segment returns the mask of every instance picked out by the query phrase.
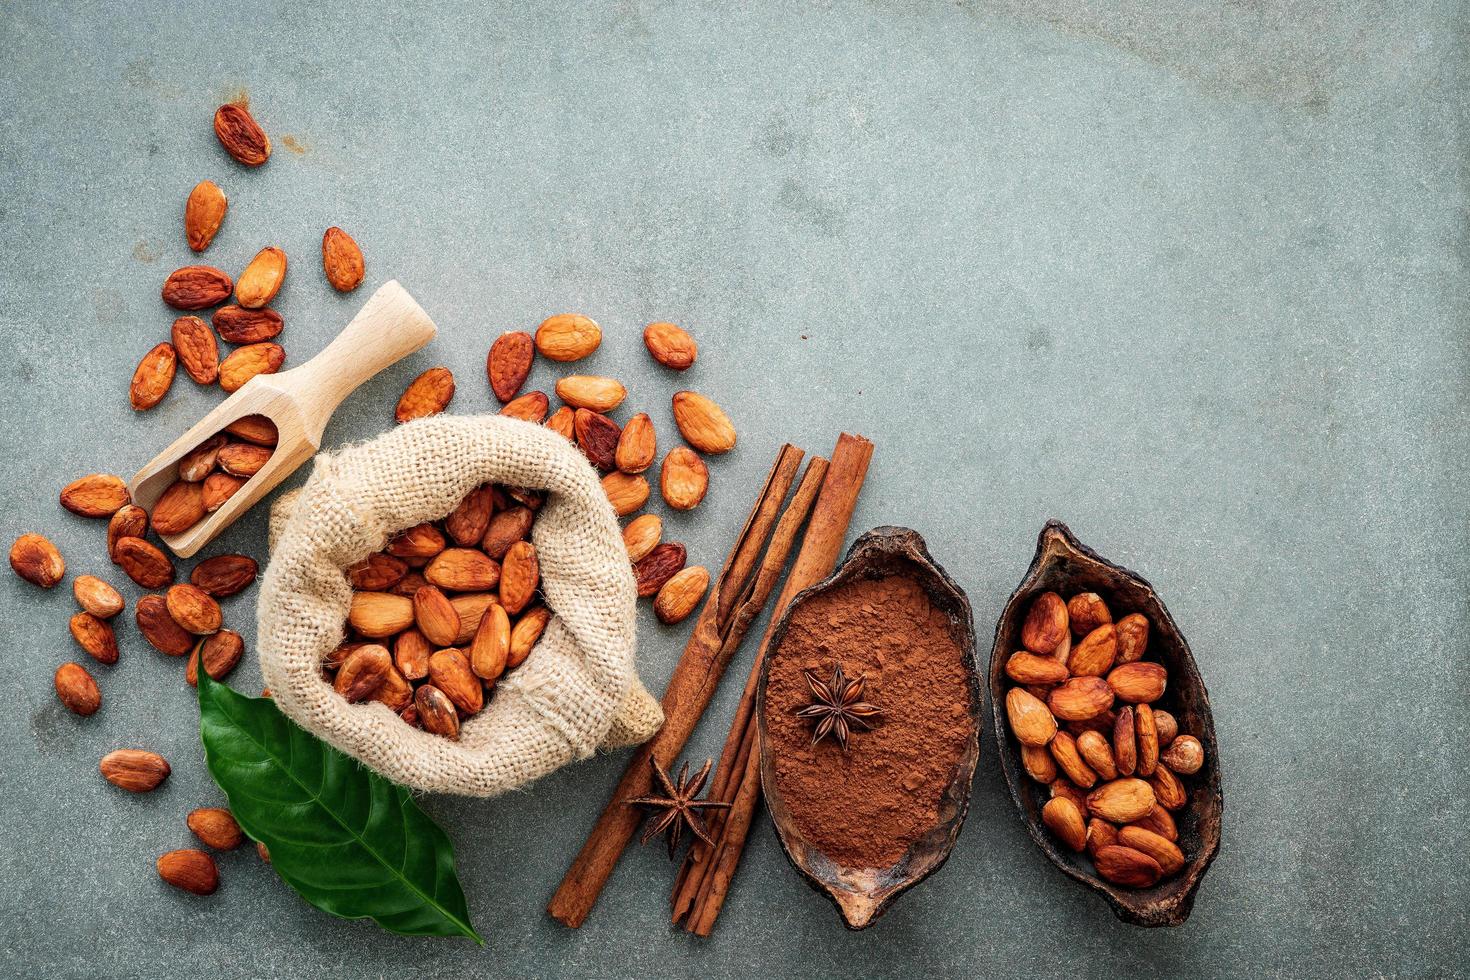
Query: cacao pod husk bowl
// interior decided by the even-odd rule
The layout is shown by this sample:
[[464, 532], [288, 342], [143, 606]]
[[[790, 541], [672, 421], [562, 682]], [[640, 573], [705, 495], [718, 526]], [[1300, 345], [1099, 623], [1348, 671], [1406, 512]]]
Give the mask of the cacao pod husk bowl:
[[[906, 528], [879, 527], [859, 537], [834, 575], [796, 595], [774, 627], [757, 688], [756, 716], [760, 734], [760, 772], [763, 795], [785, 855], [811, 886], [836, 905], [848, 929], [864, 929], [882, 915], [900, 895], [940, 869], [949, 856], [966, 817], [975, 768], [979, 758], [983, 702], [975, 660], [975, 640], [971, 608], [965, 593], [931, 557], [920, 534]], [[960, 652], [968, 691], [970, 733], [941, 795], [937, 822], [911, 844], [900, 857], [887, 867], [857, 867], [837, 862], [804, 838], [784, 800], [775, 773], [776, 753], [768, 736], [767, 683], [772, 665], [783, 656], [782, 648], [792, 616], [811, 600], [856, 580], [881, 578], [893, 575], [909, 577], [919, 585], [935, 608], [947, 618], [950, 635]]]
[[[1042, 529], [1031, 566], [1007, 602], [997, 624], [989, 671], [992, 721], [1004, 776], [1011, 796], [1032, 839], [1049, 860], [1068, 877], [1103, 895], [1123, 922], [1146, 927], [1180, 925], [1190, 916], [1198, 888], [1219, 850], [1223, 806], [1218, 749], [1209, 697], [1188, 643], [1152, 585], [1141, 576], [1110, 561], [1081, 543], [1065, 524], [1052, 519]], [[1150, 631], [1144, 659], [1161, 663], [1168, 671], [1168, 688], [1155, 706], [1175, 715], [1179, 733], [1196, 736], [1205, 748], [1205, 763], [1197, 774], [1181, 777], [1189, 794], [1185, 807], [1174, 814], [1186, 860], [1184, 868], [1150, 888], [1134, 889], [1112, 884], [1097, 875], [1086, 852], [1075, 853], [1061, 845], [1041, 821], [1041, 808], [1051, 796], [1046, 786], [1031, 779], [1022, 765], [1019, 744], [1009, 731], [1004, 695], [1014, 683], [1005, 673], [1006, 659], [1021, 648], [1021, 625], [1034, 598], [1051, 590], [1066, 599], [1083, 591], [1100, 593], [1116, 620], [1129, 613], [1141, 613], [1149, 619]]]

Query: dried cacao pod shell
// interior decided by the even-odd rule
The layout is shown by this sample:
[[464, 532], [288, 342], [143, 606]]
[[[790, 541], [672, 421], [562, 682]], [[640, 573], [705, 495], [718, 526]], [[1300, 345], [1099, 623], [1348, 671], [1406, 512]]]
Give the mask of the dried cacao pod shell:
[[[1009, 791], [1035, 842], [1062, 873], [1104, 896], [1122, 920], [1139, 925], [1177, 925], [1188, 919], [1199, 884], [1218, 851], [1223, 803], [1210, 700], [1188, 644], [1152, 586], [1140, 576], [1109, 561], [1080, 543], [1065, 525], [1054, 521], [1043, 527], [1031, 567], [1002, 610], [989, 670], [996, 742]], [[1129, 666], [1118, 678], [1123, 694], [1115, 710], [1066, 722], [1089, 766], [1110, 749], [1118, 778], [1094, 788], [1094, 794], [1117, 783], [1143, 784], [1160, 802], [1179, 803], [1177, 833], [1184, 864], [1168, 876], [1154, 856], [1112, 840], [1087, 843], [1094, 862], [1078, 858], [1046, 829], [1040, 814], [1051, 794], [1034, 781], [1022, 758], [1022, 746], [1012, 737], [1004, 710], [1005, 693], [1014, 682], [1006, 673], [1006, 663], [1022, 645], [1021, 632], [1035, 600], [1045, 593], [1074, 597], [1064, 608], [1067, 639], [1078, 636], [1070, 655], [1100, 626], [1104, 608], [1114, 627], [1116, 649], [1107, 677]], [[1135, 705], [1150, 707], [1161, 756], [1166, 732], [1178, 731], [1199, 738], [1205, 758], [1198, 773], [1182, 780], [1160, 759], [1147, 780], [1136, 776], [1141, 758]], [[1102, 676], [1069, 679], [1075, 690], [1061, 701], [1064, 712], [1087, 714], [1081, 694], [1092, 694]], [[1060, 617], [1049, 616], [1045, 631], [1031, 634], [1045, 647]], [[1142, 817], [1127, 822], [1140, 826], [1168, 810], [1155, 804]], [[1161, 667], [1167, 682], [1161, 686], [1155, 674]], [[1133, 812], [1125, 808], [1111, 811], [1115, 817]], [[1158, 822], [1144, 829], [1162, 834]], [[1054, 703], [1061, 685], [1049, 694]]]

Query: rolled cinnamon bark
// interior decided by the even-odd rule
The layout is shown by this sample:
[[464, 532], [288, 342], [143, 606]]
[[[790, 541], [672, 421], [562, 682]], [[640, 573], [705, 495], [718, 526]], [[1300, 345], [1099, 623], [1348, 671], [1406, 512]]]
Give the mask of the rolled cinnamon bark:
[[729, 759], [708, 798], [732, 804], [712, 832], [715, 847], [694, 846], [686, 857], [673, 892], [673, 921], [696, 935], [709, 936], [738, 865], [760, 796], [758, 736], [754, 715], [755, 691], [774, 626], [794, 595], [830, 574], [840, 554], [874, 447], [865, 438], [844, 433], [839, 439], [827, 469], [800, 550], [774, 608], [772, 618], [758, 652], [722, 754], [722, 763]]
[[689, 640], [662, 699], [665, 723], [657, 735], [633, 754], [613, 794], [547, 907], [550, 916], [574, 929], [586, 919], [644, 815], [626, 801], [651, 792], [650, 755], [667, 767], [673, 765], [707, 706], [724, 671], [759, 608], [747, 615], [727, 615], [721, 628], [720, 608], [733, 610], [754, 593], [756, 566], [753, 557], [761, 554], [777, 522], [777, 514], [799, 468], [804, 452], [788, 444], [783, 445], [747, 520], [695, 624]]

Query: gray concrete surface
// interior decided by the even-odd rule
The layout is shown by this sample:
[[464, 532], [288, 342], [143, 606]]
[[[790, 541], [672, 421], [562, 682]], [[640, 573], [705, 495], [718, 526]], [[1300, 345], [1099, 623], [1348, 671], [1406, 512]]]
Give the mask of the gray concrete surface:
[[[982, 636], [1025, 567], [1044, 518], [1066, 518], [1085, 541], [1152, 578], [1193, 643], [1215, 702], [1228, 794], [1224, 846], [1185, 928], [1137, 932], [1055, 872], [1022, 832], [987, 741], [969, 823], [948, 866], [867, 933], [851, 934], [787, 866], [763, 821], [713, 939], [671, 933], [664, 913], [671, 871], [658, 849], [630, 851], [586, 928], [571, 933], [541, 910], [624, 762], [600, 757], [496, 802], [426, 799], [455, 840], [475, 920], [489, 944], [401, 939], [309, 909], [247, 852], [225, 856], [220, 894], [203, 901], [168, 890], [153, 874], [154, 855], [189, 842], [183, 814], [219, 798], [204, 772], [182, 666], [153, 653], [125, 622], [122, 662], [102, 675], [104, 711], [80, 721], [57, 707], [49, 677], [74, 652], [65, 629], [73, 601], [0, 576], [7, 706], [0, 719], [0, 974], [78, 977], [389, 976], [1445, 976], [1467, 972], [1467, 588], [1467, 149], [1465, 4], [1057, 2], [655, 4], [0, 3], [0, 447], [0, 533], [49, 532], [77, 572], [106, 572], [102, 526], [59, 511], [56, 489], [90, 470], [130, 472], [220, 397], [182, 380], [159, 410], [135, 417], [125, 399], [132, 366], [169, 326], [156, 292], [167, 271], [190, 260], [179, 223], [187, 189], [206, 176], [226, 187], [232, 211], [207, 259], [234, 273], [267, 242], [291, 254], [283, 341], [297, 364], [322, 347], [367, 294], [338, 298], [321, 281], [316, 255], [322, 228], [341, 223], [367, 250], [369, 285], [400, 278], [439, 321], [441, 339], [348, 400], [327, 434], [330, 446], [381, 432], [407, 379], [439, 362], [459, 373], [458, 412], [493, 406], [481, 372], [490, 339], [564, 309], [598, 317], [608, 337], [590, 368], [622, 378], [671, 439], [666, 400], [678, 382], [651, 367], [636, 338], [650, 318], [686, 323], [703, 345], [691, 382], [725, 402], [742, 432], [739, 451], [715, 462], [708, 503], [669, 522], [697, 560], [717, 564], [780, 440], [824, 453], [843, 428], [873, 437], [878, 452], [853, 528], [911, 524], [969, 592]], [[233, 166], [211, 136], [212, 108], [244, 89], [278, 148], [258, 172]], [[152, 745], [175, 764], [166, 789], [141, 799], [114, 791], [95, 774], [99, 755], [125, 744]], [[643, 676], [661, 690], [684, 639], [644, 614]], [[737, 694], [731, 683], [715, 701], [689, 755], [717, 753]], [[264, 510], [235, 527], [219, 546], [264, 553]], [[252, 636], [253, 592], [227, 603], [228, 623]], [[259, 682], [252, 653], [233, 680], [247, 691]]]

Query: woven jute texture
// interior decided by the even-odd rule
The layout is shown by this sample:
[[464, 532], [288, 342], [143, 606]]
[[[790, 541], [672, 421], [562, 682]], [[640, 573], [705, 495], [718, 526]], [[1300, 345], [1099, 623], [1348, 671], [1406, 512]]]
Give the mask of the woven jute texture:
[[[499, 416], [438, 416], [406, 423], [371, 441], [317, 457], [307, 484], [276, 502], [271, 515], [271, 558], [258, 595], [258, 647], [263, 677], [280, 709], [299, 725], [395, 782], [426, 791], [488, 797], [526, 784], [597, 749], [641, 743], [662, 725], [661, 707], [638, 679], [635, 664], [635, 585], [617, 521], [594, 469], [567, 439], [538, 425]], [[502, 679], [489, 706], [464, 722], [458, 742], [409, 727], [385, 704], [347, 704], [321, 677], [320, 663], [342, 642], [352, 592], [343, 570], [382, 548], [397, 531], [447, 515], [470, 490], [487, 482], [547, 490], [531, 535], [540, 560], [543, 597], [554, 615], [528, 660]]]

